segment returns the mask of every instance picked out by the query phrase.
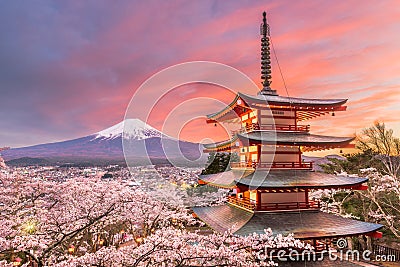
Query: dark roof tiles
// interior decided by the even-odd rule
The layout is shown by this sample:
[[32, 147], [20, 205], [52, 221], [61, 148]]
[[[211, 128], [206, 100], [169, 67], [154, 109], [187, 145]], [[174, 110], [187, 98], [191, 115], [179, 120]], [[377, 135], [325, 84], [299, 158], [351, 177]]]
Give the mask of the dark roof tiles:
[[258, 170], [253, 173], [238, 180], [237, 183], [251, 186], [255, 186], [263, 188], [331, 188], [345, 186], [351, 186], [364, 183], [369, 180], [366, 178], [345, 176], [341, 175], [326, 174], [326, 173], [303, 170], [274, 170], [268, 171]]
[[196, 207], [192, 208], [196, 215], [201, 219], [209, 226], [216, 231], [220, 232], [224, 232], [230, 229], [235, 232], [245, 225], [252, 217], [253, 213], [249, 212], [239, 209], [233, 207], [229, 205], [220, 205], [222, 206], [206, 207]]
[[260, 212], [252, 213], [230, 205], [225, 203], [225, 205], [209, 207], [198, 207], [193, 209], [197, 216], [212, 228], [220, 233], [230, 229], [236, 234], [241, 235], [248, 235], [254, 233], [264, 233], [264, 229], [271, 228], [274, 234], [285, 234], [293, 233], [295, 238], [304, 239], [349, 236], [363, 234], [375, 231], [381, 229], [382, 225], [355, 220], [319, 211], [301, 211], [279, 212]]
[[310, 145], [315, 146], [328, 144], [347, 143], [351, 142], [355, 138], [351, 137], [341, 137], [327, 136], [311, 134], [304, 132], [295, 132], [273, 131], [252, 131], [254, 132], [238, 134], [238, 138], [243, 141], [249, 140], [258, 142], [262, 144], [273, 144], [292, 145], [290, 144], [299, 145]]
[[305, 170], [295, 170], [258, 170], [254, 172], [245, 172], [237, 170], [229, 171], [215, 174], [205, 175], [201, 175], [200, 178], [203, 181], [220, 187], [231, 188], [237, 183], [249, 186], [268, 189], [269, 188], [333, 188], [337, 187], [358, 185], [368, 181], [367, 178], [345, 176], [341, 175], [335, 175]]
[[238, 96], [241, 98], [249, 105], [260, 104], [273, 104], [292, 105], [296, 105], [307, 106], [312, 105], [312, 106], [316, 105], [323, 106], [333, 106], [331, 105], [337, 106], [345, 104], [347, 101], [347, 99], [314, 99], [302, 98], [288, 97], [276, 95], [259, 95], [253, 96], [238, 92]]

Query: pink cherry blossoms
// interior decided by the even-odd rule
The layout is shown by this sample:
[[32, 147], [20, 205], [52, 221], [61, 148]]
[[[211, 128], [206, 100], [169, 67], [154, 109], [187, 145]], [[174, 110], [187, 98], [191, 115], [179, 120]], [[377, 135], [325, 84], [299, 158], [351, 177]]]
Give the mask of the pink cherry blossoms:
[[97, 178], [87, 178], [79, 177], [60, 182], [24, 177], [17, 174], [2, 172], [0, 179], [1, 192], [0, 201], [0, 266], [13, 266], [16, 259], [21, 261], [21, 266], [77, 266], [268, 266], [272, 264], [265, 256], [269, 248], [293, 248], [310, 249], [292, 236], [274, 236], [269, 229], [262, 235], [253, 235], [245, 237], [236, 236], [228, 232], [224, 234], [198, 232], [200, 222], [193, 217], [189, 210], [179, 205], [162, 202], [139, 190], [125, 185], [117, 179], [108, 181]]

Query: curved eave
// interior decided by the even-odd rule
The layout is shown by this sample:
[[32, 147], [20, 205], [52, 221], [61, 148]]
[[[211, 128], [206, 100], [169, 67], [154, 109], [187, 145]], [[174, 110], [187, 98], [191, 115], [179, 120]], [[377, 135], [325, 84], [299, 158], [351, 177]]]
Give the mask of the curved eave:
[[232, 171], [227, 171], [227, 172], [223, 172], [214, 174], [204, 175], [200, 175], [199, 178], [200, 183], [206, 184], [212, 186], [220, 188], [229, 189], [236, 187], [235, 179], [237, 178]]
[[238, 138], [245, 144], [252, 144], [281, 145], [286, 145], [318, 147], [329, 146], [342, 147], [347, 145], [354, 140], [354, 137], [339, 137], [318, 135], [306, 133], [287, 132], [279, 131], [254, 131], [249, 133], [243, 133], [237, 134]]
[[383, 225], [346, 218], [340, 216], [319, 211], [296, 211], [292, 212], [268, 213], [255, 213], [251, 220], [250, 220], [234, 234], [247, 235], [254, 233], [262, 233], [264, 227], [267, 226], [272, 229], [273, 233], [278, 234], [286, 234], [293, 233], [295, 238], [302, 239], [317, 239], [338, 237], [348, 237], [369, 234], [377, 231], [381, 229]]
[[255, 172], [236, 180], [237, 185], [241, 185], [246, 187], [250, 187], [260, 189], [297, 189], [295, 188], [304, 189], [326, 189], [343, 188], [354, 189], [361, 188], [362, 184], [367, 182], [369, 178], [359, 177], [338, 176], [324, 173], [305, 170], [272, 170], [268, 171], [262, 170], [257, 170]]
[[193, 211], [200, 219], [213, 229], [221, 233], [230, 230], [235, 234], [243, 236], [250, 235], [254, 233], [263, 234], [265, 229], [271, 228], [274, 234], [281, 234], [285, 235], [293, 233], [295, 238], [304, 239], [321, 239], [325, 238], [354, 236], [373, 233], [381, 229], [383, 225], [365, 222], [342, 217], [336, 215], [318, 211], [269, 212], [258, 212], [254, 213], [226, 204], [225, 205], [208, 207], [194, 207]]
[[229, 150], [234, 147], [235, 147], [235, 143], [238, 138], [237, 135], [236, 135], [231, 138], [232, 139], [222, 141], [220, 142], [208, 144], [203, 144], [203, 145], [205, 149], [204, 150], [205, 153], [214, 152], [220, 151]]
[[338, 107], [344, 105], [347, 101], [347, 99], [317, 99], [299, 98], [269, 95], [261, 95], [253, 96], [238, 92], [238, 96], [241, 98], [251, 107], [260, 107], [270, 105], [282, 106], [297, 107], [327, 107], [333, 108]]
[[200, 179], [199, 182], [200, 185], [206, 185], [218, 188], [225, 189], [232, 189], [236, 187], [236, 185], [235, 184], [231, 185], [227, 185], [215, 183], [209, 182], [209, 183], [204, 181]]
[[284, 188], [285, 189], [348, 189], [357, 190], [357, 188], [361, 188], [362, 184], [368, 181], [368, 179], [366, 179], [362, 182], [353, 183], [353, 182], [338, 184], [323, 184], [301, 183], [297, 183], [277, 185], [268, 185], [262, 184], [264, 183], [259, 184], [256, 182], [252, 182], [246, 179], [242, 179], [237, 182], [238, 187], [239, 186], [252, 187], [256, 188], [260, 190], [275, 190]]
[[332, 189], [336, 188], [351, 189], [362, 189], [361, 185], [368, 181], [368, 178], [360, 177], [339, 176], [320, 172], [316, 172], [305, 170], [272, 170], [268, 171], [262, 170], [257, 170], [256, 172], [234, 171], [229, 171], [207, 175], [200, 175], [199, 179], [202, 183], [222, 188], [233, 188], [236, 186], [241, 186], [255, 188], [261, 190], [284, 189]]
[[233, 119], [237, 117], [235, 111], [234, 113], [234, 108], [237, 104], [237, 100], [239, 99], [239, 95], [237, 94], [231, 103], [221, 110], [217, 112], [207, 115], [206, 114], [207, 120], [207, 122], [212, 122], [216, 121], [222, 117], [227, 115], [227, 119]]
[[247, 107], [259, 109], [271, 108], [278, 108], [295, 109], [299, 111], [299, 121], [307, 120], [313, 118], [336, 111], [342, 111], [346, 110], [346, 106], [342, 106], [347, 102], [347, 99], [313, 99], [301, 98], [287, 97], [276, 95], [261, 95], [253, 96], [238, 92], [232, 102], [223, 109], [217, 112], [207, 115], [207, 122], [212, 123], [218, 121], [232, 120], [237, 118], [238, 114], [234, 108], [238, 106], [237, 102], [240, 98], [243, 102], [243, 107]]

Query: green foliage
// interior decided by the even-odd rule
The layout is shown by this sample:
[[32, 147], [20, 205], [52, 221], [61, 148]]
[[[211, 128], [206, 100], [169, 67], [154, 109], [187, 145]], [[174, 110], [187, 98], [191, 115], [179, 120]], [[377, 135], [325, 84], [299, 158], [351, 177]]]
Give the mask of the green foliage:
[[327, 173], [333, 174], [342, 172], [346, 172], [350, 174], [359, 174], [359, 170], [365, 168], [373, 167], [378, 170], [382, 170], [383, 166], [380, 160], [376, 158], [377, 154], [370, 149], [358, 153], [350, 154], [345, 154], [346, 160], [342, 160], [335, 158], [327, 158], [330, 162], [326, 164], [321, 164], [320, 167], [322, 167], [323, 171]]
[[202, 175], [213, 174], [223, 172], [229, 170], [230, 170], [229, 162], [238, 162], [239, 158], [237, 154], [235, 153], [211, 152], [213, 153], [209, 153], [208, 160], [206, 164], [206, 168], [202, 170]]
[[328, 158], [329, 162], [329, 163], [319, 165], [323, 170], [326, 173], [333, 174], [342, 172], [345, 168], [346, 162], [345, 160], [341, 160], [334, 158]]
[[112, 178], [113, 178], [113, 175], [110, 173], [106, 173], [101, 177], [105, 179]]

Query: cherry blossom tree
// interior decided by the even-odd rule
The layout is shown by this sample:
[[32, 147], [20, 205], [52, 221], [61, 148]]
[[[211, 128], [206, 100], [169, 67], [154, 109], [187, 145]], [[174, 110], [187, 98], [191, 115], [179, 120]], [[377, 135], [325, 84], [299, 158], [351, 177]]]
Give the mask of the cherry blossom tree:
[[165, 228], [167, 229], [158, 230], [152, 235], [145, 239], [140, 246], [129, 246], [118, 249], [111, 247], [104, 248], [94, 253], [86, 254], [81, 257], [72, 258], [57, 265], [62, 267], [83, 266], [197, 266], [202, 266], [206, 267], [217, 266], [268, 266], [275, 265], [275, 263], [266, 259], [268, 255], [268, 249], [293, 247], [303, 249], [310, 249], [309, 245], [305, 246], [304, 243], [294, 239], [293, 236], [273, 236], [270, 230], [261, 235], [252, 235], [245, 237], [236, 236], [228, 232], [224, 234], [199, 235], [198, 233], [172, 228]]
[[400, 238], [400, 180], [394, 176], [380, 173], [377, 169], [373, 168], [359, 169], [361, 177], [368, 177], [368, 189], [359, 191], [345, 190], [319, 190], [310, 193], [310, 197], [318, 199], [323, 203], [322, 208], [324, 211], [337, 214], [346, 217], [361, 219], [365, 221], [384, 224], [395, 237]]
[[194, 218], [188, 209], [174, 202], [163, 202], [137, 188], [127, 186], [117, 179], [109, 181], [103, 179], [78, 177], [61, 182], [43, 180], [0, 171], [0, 184], [2, 193], [0, 197], [0, 256], [0, 266], [13, 266], [12, 262], [19, 258], [23, 266], [33, 263], [37, 266], [212, 266], [268, 266], [272, 264], [265, 255], [265, 248], [290, 248], [311, 249], [291, 236], [273, 236], [269, 229], [264, 235], [253, 235], [246, 237], [240, 237], [228, 232], [224, 234], [213, 233], [205, 235], [195, 230], [201, 223]]
[[369, 178], [369, 186], [367, 190], [359, 192], [368, 202], [366, 211], [371, 219], [387, 226], [394, 236], [400, 239], [400, 180], [394, 176], [379, 173], [376, 169], [372, 168], [362, 169], [361, 171], [365, 176]]
[[395, 237], [400, 238], [400, 143], [400, 139], [394, 136], [393, 130], [387, 128], [384, 123], [379, 122], [375, 122], [374, 125], [363, 130], [361, 134], [357, 138], [357, 147], [362, 151], [356, 154], [347, 156], [347, 161], [338, 160], [333, 162], [328, 166], [327, 170], [340, 171], [346, 170], [350, 173], [369, 178], [367, 190], [359, 191], [340, 190], [340, 191], [333, 190], [314, 193], [323, 200], [330, 211], [353, 216], [357, 216], [366, 221], [380, 223], [386, 226], [387, 228]]
[[343, 217], [350, 218], [359, 219], [358, 217], [348, 212], [344, 206], [345, 203], [354, 195], [352, 190], [346, 189], [326, 189], [322, 190], [314, 190], [309, 193], [310, 198], [315, 200], [319, 200], [321, 203], [321, 210], [325, 212], [335, 214]]
[[134, 190], [116, 181], [104, 181], [100, 179], [74, 178], [61, 183], [38, 180], [11, 175], [2, 175], [0, 182], [2, 187], [2, 193], [0, 197], [0, 218], [2, 222], [0, 229], [0, 252], [17, 254], [24, 258], [29, 258], [41, 267], [51, 260], [57, 262], [65, 260], [68, 254], [68, 250], [72, 245], [76, 254], [96, 251], [101, 247], [107, 245], [113, 245], [117, 247], [121, 243], [137, 237], [144, 238], [156, 230], [173, 224], [177, 222], [194, 223], [194, 218], [179, 206], [172, 207], [154, 200], [139, 190]]

